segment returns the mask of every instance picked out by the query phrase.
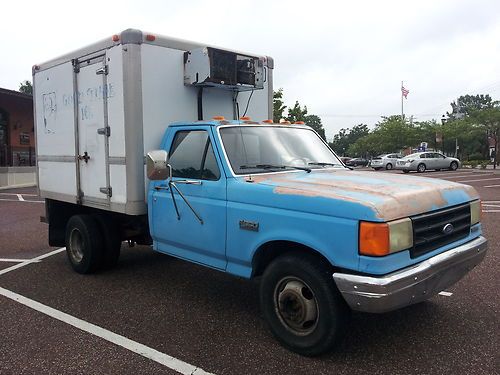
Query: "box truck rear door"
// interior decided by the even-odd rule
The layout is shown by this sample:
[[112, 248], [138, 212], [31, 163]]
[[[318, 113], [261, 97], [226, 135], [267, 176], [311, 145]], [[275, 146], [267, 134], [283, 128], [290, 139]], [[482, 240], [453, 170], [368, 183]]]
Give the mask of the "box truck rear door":
[[95, 206], [109, 206], [111, 191], [109, 184], [109, 167], [108, 163], [109, 147], [108, 138], [110, 134], [107, 118], [107, 67], [105, 63], [105, 55], [91, 60], [80, 62], [77, 76], [78, 98], [78, 132], [80, 189], [83, 203]]

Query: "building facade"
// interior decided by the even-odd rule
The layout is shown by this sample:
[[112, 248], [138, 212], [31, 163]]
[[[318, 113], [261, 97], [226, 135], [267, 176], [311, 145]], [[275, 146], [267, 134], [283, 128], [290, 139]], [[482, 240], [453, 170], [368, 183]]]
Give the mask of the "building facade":
[[0, 88], [0, 167], [31, 166], [35, 165], [35, 138], [34, 129], [33, 100], [32, 95], [26, 94], [19, 92]]

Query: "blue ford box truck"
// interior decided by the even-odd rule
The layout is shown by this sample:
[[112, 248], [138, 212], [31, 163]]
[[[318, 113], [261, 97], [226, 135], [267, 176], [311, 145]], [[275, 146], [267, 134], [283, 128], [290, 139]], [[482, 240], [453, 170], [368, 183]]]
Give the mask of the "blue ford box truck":
[[112, 267], [118, 262], [122, 241], [151, 245], [154, 250], [241, 277], [260, 279], [260, 302], [263, 315], [272, 333], [282, 345], [300, 354], [312, 356], [329, 351], [342, 336], [351, 310], [381, 313], [401, 308], [427, 299], [458, 281], [484, 258], [488, 243], [482, 235], [479, 195], [472, 187], [447, 181], [412, 176], [355, 171], [347, 168], [315, 131], [305, 124], [272, 123], [273, 61], [270, 57], [235, 51], [129, 29], [87, 47], [33, 67], [39, 193], [45, 200], [50, 246], [65, 246], [69, 262], [75, 271], [84, 274]]

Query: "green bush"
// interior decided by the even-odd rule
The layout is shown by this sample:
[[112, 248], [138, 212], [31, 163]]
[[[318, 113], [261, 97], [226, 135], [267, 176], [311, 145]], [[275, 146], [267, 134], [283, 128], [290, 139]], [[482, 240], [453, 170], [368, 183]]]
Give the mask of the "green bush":
[[482, 153], [473, 153], [469, 155], [468, 159], [469, 161], [480, 160], [484, 160], [484, 157]]

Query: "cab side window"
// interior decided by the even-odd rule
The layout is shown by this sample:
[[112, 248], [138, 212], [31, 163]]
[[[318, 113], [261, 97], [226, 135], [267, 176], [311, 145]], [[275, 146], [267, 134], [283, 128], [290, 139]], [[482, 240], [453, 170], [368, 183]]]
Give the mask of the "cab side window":
[[194, 179], [217, 180], [220, 178], [220, 171], [218, 167], [212, 146], [207, 132], [203, 130], [195, 130], [191, 131], [178, 131], [175, 136], [169, 155], [169, 163], [172, 168], [172, 176], [177, 177]]

